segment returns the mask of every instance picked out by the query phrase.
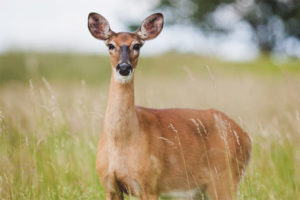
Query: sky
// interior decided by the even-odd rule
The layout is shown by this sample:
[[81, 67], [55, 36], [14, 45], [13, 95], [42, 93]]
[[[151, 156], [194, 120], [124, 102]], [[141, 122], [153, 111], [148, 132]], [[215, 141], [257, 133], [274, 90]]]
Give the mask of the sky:
[[[112, 30], [116, 32], [123, 31], [128, 31], [126, 23], [132, 21], [137, 22], [142, 21], [153, 12], [151, 10], [157, 0], [87, 0], [83, 1], [65, 0], [53, 0], [49, 1], [37, 0], [0, 0], [0, 53], [12, 50], [56, 51], [63, 52], [97, 53], [102, 54], [107, 54], [107, 48], [102, 41], [97, 40], [90, 35], [87, 26], [87, 17], [90, 12], [97, 12], [104, 16], [109, 22]], [[142, 50], [142, 54], [147, 55], [151, 55], [160, 53], [171, 50], [176, 50], [182, 52], [193, 52], [204, 55], [215, 56], [230, 60], [249, 60], [255, 58], [259, 53], [257, 48], [253, 41], [250, 28], [244, 23], [240, 22], [236, 22], [233, 31], [229, 37], [222, 37], [211, 34], [207, 36], [200, 31], [194, 28], [180, 25], [170, 26], [166, 26], [162, 32], [156, 39], [146, 42]], [[236, 17], [225, 9], [216, 14], [216, 19], [234, 22]]]

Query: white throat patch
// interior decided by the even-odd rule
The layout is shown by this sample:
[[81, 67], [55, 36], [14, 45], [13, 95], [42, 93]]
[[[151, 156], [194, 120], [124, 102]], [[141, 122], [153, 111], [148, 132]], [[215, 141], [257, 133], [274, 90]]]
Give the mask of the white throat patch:
[[114, 74], [114, 78], [116, 82], [124, 84], [130, 82], [133, 76], [134, 70], [133, 68], [129, 75], [125, 76], [123, 76], [114, 68], [113, 72]]

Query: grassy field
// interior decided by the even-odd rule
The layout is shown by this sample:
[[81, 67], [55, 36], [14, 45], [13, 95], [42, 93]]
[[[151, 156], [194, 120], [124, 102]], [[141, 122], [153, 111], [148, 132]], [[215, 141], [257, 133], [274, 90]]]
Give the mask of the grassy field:
[[[101, 133], [103, 117], [107, 101], [110, 71], [108, 58], [94, 55], [18, 53], [7, 53], [0, 56], [0, 199], [104, 199], [104, 192], [98, 180], [95, 168], [95, 160], [97, 141]], [[212, 58], [169, 53], [162, 56], [142, 58], [136, 74], [136, 104], [155, 108], [178, 107], [188, 107], [200, 109], [215, 108], [222, 110], [239, 123], [252, 137], [253, 143], [252, 159], [239, 188], [239, 199], [253, 199], [296, 200], [300, 198], [300, 60], [275, 61], [263, 56], [255, 61], [244, 63], [225, 62]]]

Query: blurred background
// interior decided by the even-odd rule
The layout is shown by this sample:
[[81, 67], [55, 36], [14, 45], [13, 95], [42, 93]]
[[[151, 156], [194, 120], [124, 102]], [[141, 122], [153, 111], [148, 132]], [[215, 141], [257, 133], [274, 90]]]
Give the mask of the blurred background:
[[155, 12], [162, 12], [165, 17], [165, 26], [161, 34], [154, 40], [146, 42], [142, 49], [135, 83], [136, 104], [148, 107], [162, 108], [173, 107], [187, 107], [199, 109], [216, 108], [224, 112], [240, 124], [242, 128], [248, 132], [253, 141], [253, 150], [251, 162], [239, 189], [239, 199], [300, 199], [300, 144], [300, 0], [126, 0], [90, 0], [82, 1], [60, 0], [45, 1], [31, 0], [0, 0], [0, 199], [104, 199], [104, 192], [98, 180], [95, 168], [95, 159], [98, 139], [102, 129], [102, 124], [107, 101], [109, 83], [111, 75], [107, 48], [102, 42], [92, 37], [87, 28], [87, 17], [90, 12], [98, 12], [106, 18], [115, 32], [136, 30], [144, 18]]
[[14, 0], [2, 0], [0, 17], [1, 23], [0, 52], [19, 50], [49, 51], [91, 53], [104, 53], [106, 49], [90, 37], [86, 25], [87, 14], [92, 11], [99, 12], [108, 19], [114, 32], [136, 30], [143, 19], [153, 12], [163, 12], [165, 16], [166, 26], [159, 38], [148, 44], [148, 48], [143, 49], [144, 54], [157, 54], [167, 51], [173, 50], [181, 52], [192, 52], [203, 55], [213, 55], [231, 60], [245, 60], [254, 59], [263, 52], [282, 57], [290, 56], [300, 58], [300, 16], [299, 12], [300, 2], [296, 0], [263, 0], [259, 1], [253, 0], [214, 0], [210, 1], [202, 0], [160, 0], [146, 1], [130, 0], [125, 3], [121, 0], [115, 0], [108, 2], [97, 0], [79, 1], [75, 2], [70, 0], [60, 1], [56, 0], [43, 2], [35, 0], [29, 0], [25, 2]]

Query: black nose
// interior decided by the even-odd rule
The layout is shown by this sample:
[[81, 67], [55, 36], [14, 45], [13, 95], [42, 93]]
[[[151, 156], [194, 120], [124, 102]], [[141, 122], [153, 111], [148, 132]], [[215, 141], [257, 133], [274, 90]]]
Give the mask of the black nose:
[[126, 76], [129, 75], [132, 70], [132, 66], [130, 64], [124, 63], [120, 63], [122, 64], [118, 64], [116, 68], [122, 76]]

